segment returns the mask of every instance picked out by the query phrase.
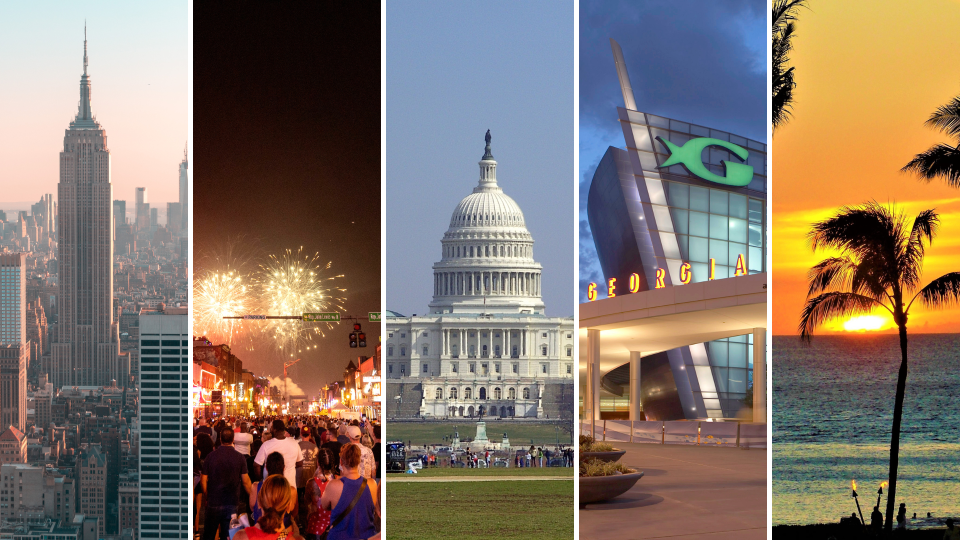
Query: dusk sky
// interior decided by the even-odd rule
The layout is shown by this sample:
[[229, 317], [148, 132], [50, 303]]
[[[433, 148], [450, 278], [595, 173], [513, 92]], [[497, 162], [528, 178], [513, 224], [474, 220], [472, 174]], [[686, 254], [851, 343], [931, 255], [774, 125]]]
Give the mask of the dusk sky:
[[515, 2], [452, 3], [436, 2], [388, 2], [386, 14], [386, 264], [387, 308], [406, 315], [425, 314], [432, 297], [432, 265], [441, 258], [441, 241], [456, 205], [479, 184], [479, 162], [484, 152], [484, 133], [490, 129], [499, 187], [519, 205], [534, 240], [534, 259], [543, 265], [542, 290], [548, 316], [572, 316], [575, 302], [574, 213], [574, 47], [573, 4], [541, 1]]
[[[380, 310], [380, 30], [379, 5], [371, 3], [284, 5], [245, 5], [243, 10], [221, 4], [197, 3], [194, 16], [194, 118], [195, 154], [194, 209], [196, 274], [224, 267], [215, 263], [209, 254], [223, 253], [230, 242], [236, 243], [233, 255], [255, 271], [268, 255], [301, 248], [332, 264], [329, 275], [344, 275], [334, 283], [346, 288], [346, 314], [363, 316]], [[326, 383], [342, 380], [344, 368], [359, 355], [375, 355], [381, 324], [362, 322], [368, 341], [367, 349], [349, 349], [350, 322], [342, 323], [315, 342], [318, 348], [300, 356], [302, 361], [290, 370], [291, 379], [310, 396]], [[246, 368], [258, 375], [281, 376], [283, 363], [269, 338], [257, 342], [254, 351], [235, 350]]]
[[[806, 292], [806, 271], [829, 255], [811, 252], [804, 238], [812, 223], [832, 215], [838, 207], [875, 200], [883, 204], [896, 203], [911, 218], [924, 209], [936, 208], [943, 222], [940, 233], [926, 252], [923, 283], [960, 268], [960, 190], [949, 188], [942, 180], [927, 184], [899, 170], [915, 156], [937, 143], [950, 143], [946, 135], [923, 125], [935, 108], [945, 104], [960, 92], [960, 3], [952, 0], [936, 0], [910, 4], [909, 8], [864, 0], [843, 2], [814, 0], [800, 14], [791, 62], [796, 68], [797, 87], [792, 119], [775, 133], [773, 149], [773, 334], [795, 334]], [[914, 305], [908, 327], [911, 332], [957, 332], [960, 307], [933, 312]], [[891, 316], [885, 315], [883, 329], [895, 332]], [[842, 321], [837, 321], [826, 329], [842, 330]]]
[[64, 132], [76, 115], [83, 64], [84, 20], [87, 24], [89, 72], [91, 78], [93, 111], [108, 135], [114, 199], [127, 200], [131, 216], [136, 186], [147, 186], [149, 202], [166, 212], [166, 202], [178, 202], [178, 168], [188, 136], [188, 7], [185, 1], [154, 3], [99, 2], [43, 4], [24, 2], [5, 2], [0, 5], [0, 50], [5, 51], [4, 119], [7, 127], [0, 149], [0, 158], [5, 163], [0, 202], [37, 202], [43, 193], [52, 193], [56, 200], [59, 177], [59, 153], [63, 148]]
[[586, 213], [588, 191], [596, 168], [608, 146], [626, 148], [615, 108], [624, 106], [609, 39], [614, 38], [622, 47], [638, 108], [643, 111], [730, 132], [759, 141], [766, 141], [767, 82], [766, 77], [767, 15], [766, 2], [757, 0], [650, 2], [640, 3], [623, 0], [580, 2], [579, 212], [579, 302], [586, 302], [586, 288], [590, 282], [603, 283], [603, 278]]

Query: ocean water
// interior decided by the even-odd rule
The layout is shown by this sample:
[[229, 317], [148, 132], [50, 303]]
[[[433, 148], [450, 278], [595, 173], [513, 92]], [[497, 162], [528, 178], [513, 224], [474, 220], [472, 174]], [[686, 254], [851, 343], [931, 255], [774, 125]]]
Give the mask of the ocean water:
[[[851, 479], [857, 479], [860, 504], [867, 521], [877, 498], [877, 488], [888, 476], [890, 434], [900, 356], [897, 335], [854, 335], [846, 336], [818, 336], [807, 346], [791, 335], [773, 337], [772, 379], [773, 443], [773, 524], [802, 524], [834, 522], [856, 510], [850, 487]], [[934, 519], [960, 515], [960, 334], [918, 334], [909, 336], [909, 366], [902, 421], [897, 496], [897, 503], [906, 502], [908, 518], [916, 511], [918, 518], [932, 512]], [[933, 521], [917, 520], [912, 526], [934, 525]], [[879, 507], [885, 513], [886, 489]]]

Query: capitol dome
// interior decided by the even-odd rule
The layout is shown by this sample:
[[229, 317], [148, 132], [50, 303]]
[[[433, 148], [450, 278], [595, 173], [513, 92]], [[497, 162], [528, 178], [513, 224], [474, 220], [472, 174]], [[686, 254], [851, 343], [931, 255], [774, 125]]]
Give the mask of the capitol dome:
[[480, 312], [544, 313], [540, 292], [540, 264], [533, 260], [533, 239], [526, 227], [522, 210], [497, 184], [496, 170], [497, 162], [493, 159], [489, 130], [486, 135], [485, 152], [480, 162], [480, 179], [473, 191], [459, 202], [451, 217], [449, 227], [442, 240], [442, 260], [434, 265], [434, 300], [430, 305], [431, 313]]

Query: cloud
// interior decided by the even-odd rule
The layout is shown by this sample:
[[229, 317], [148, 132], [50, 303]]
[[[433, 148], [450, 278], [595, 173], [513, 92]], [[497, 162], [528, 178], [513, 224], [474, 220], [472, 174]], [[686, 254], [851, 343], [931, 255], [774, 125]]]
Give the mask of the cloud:
[[[301, 389], [298, 385], [288, 378], [287, 381], [286, 392], [288, 396], [295, 395], [307, 395], [307, 392]], [[268, 386], [276, 386], [283, 394], [284, 390], [284, 380], [280, 377], [268, 377]]]

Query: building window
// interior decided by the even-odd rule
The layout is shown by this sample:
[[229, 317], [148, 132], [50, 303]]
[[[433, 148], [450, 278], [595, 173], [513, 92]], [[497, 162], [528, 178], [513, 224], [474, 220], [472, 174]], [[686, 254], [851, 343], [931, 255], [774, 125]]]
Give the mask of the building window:
[[541, 364], [541, 371], [543, 374], [547, 374], [548, 370], [548, 365], [546, 364]]
[[469, 362], [469, 372], [471, 373], [475, 373], [476, 371], [476, 364], [471, 362], [470, 364]]
[[400, 350], [400, 355], [401, 357], [405, 357], [406, 355], [406, 351], [405, 347], [401, 347]]
[[472, 393], [472, 388], [468, 387], [464, 389], [464, 399], [471, 399]]
[[547, 337], [547, 333], [545, 332], [543, 332], [542, 335], [543, 338], [546, 338]]
[[548, 347], [545, 345], [541, 347], [542, 355], [543, 356], [547, 356], [548, 352], [547, 354]]
[[443, 398], [443, 389], [441, 388], [437, 388], [436, 391], [436, 399], [438, 400], [442, 400]]
[[393, 364], [388, 364], [388, 373], [392, 374], [393, 372]]
[[424, 345], [422, 350], [423, 350], [422, 356], [428, 356], [428, 346], [426, 345]]
[[495, 363], [494, 365], [495, 369], [495, 373], [500, 373], [501, 367], [500, 363]]
[[500, 388], [499, 387], [494, 389], [494, 398], [495, 400], [499, 400], [501, 399], [501, 395], [502, 393]]
[[395, 337], [393, 332], [389, 332], [391, 333], [388, 333], [388, 337], [391, 338]]
[[425, 363], [423, 365], [423, 372], [426, 373], [428, 372], [428, 365], [429, 364]]
[[567, 364], [566, 367], [566, 372], [567, 374], [571, 374], [572, 372], [572, 364]]
[[394, 350], [392, 346], [391, 346], [389, 347], [388, 348], [388, 356], [393, 356], [394, 352]]
[[449, 398], [453, 400], [459, 399], [458, 398], [458, 389], [456, 388], [451, 388], [449, 392]]
[[422, 334], [423, 337], [428, 337], [428, 332], [426, 331], [425, 330]]
[[513, 363], [512, 366], [512, 373], [517, 374], [519, 370], [519, 364], [517, 363]]
[[572, 333], [567, 333], [566, 336], [567, 339], [572, 339]]
[[406, 333], [401, 333], [401, 338], [405, 338], [406, 337]]
[[501, 353], [500, 346], [498, 345], [494, 347], [494, 353], [496, 357], [500, 357], [501, 355]]
[[513, 400], [517, 399], [516, 398], [516, 389], [514, 388], [509, 388], [508, 393], [508, 399]]
[[530, 399], [530, 395], [529, 388], [523, 388], [522, 395], [524, 400], [525, 399]]
[[566, 355], [567, 357], [571, 357], [572, 355], [572, 348], [568, 347], [566, 349]]
[[457, 373], [458, 369], [458, 363], [453, 363], [451, 364], [452, 368], [452, 372], [454, 373]]

